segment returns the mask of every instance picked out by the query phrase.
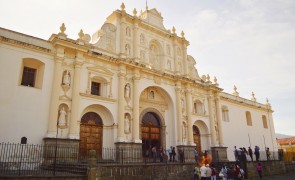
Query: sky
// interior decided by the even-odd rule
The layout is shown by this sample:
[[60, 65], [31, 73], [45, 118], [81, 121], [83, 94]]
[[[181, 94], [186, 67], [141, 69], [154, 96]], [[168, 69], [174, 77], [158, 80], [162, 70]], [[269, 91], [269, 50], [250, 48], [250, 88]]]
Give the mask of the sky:
[[[251, 99], [251, 93], [254, 92], [258, 102], [265, 104], [268, 97], [274, 111], [273, 116], [275, 128], [275, 132], [295, 136], [295, 82], [293, 78], [295, 78], [295, 0], [289, 0], [163, 0], [147, 0], [148, 9], [155, 8], [163, 15], [165, 29], [171, 29], [174, 25], [178, 36], [183, 29], [186, 38], [190, 43], [188, 54], [193, 56], [197, 62], [196, 67], [200, 75], [208, 74], [212, 77], [216, 76], [221, 88], [228, 93], [232, 93], [235, 84], [241, 97]], [[139, 13], [146, 8], [146, 0], [41, 0], [0, 0], [0, 27], [48, 40], [52, 33], [57, 34], [62, 23], [66, 25], [66, 33], [69, 38], [77, 39], [80, 29], [90, 35], [99, 30], [107, 17], [114, 11], [120, 8], [121, 2], [125, 3], [127, 13], [131, 14], [135, 7]]]

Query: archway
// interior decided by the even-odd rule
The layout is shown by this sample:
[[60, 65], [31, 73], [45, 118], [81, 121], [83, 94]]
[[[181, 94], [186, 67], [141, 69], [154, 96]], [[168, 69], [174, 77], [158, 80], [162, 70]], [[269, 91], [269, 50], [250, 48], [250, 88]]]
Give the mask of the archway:
[[197, 151], [198, 149], [198, 151], [200, 155], [202, 151], [201, 144], [201, 137], [199, 128], [197, 126], [193, 125], [193, 136], [194, 142], [196, 145]]
[[161, 145], [162, 147], [161, 138], [161, 126], [159, 118], [156, 113], [150, 112], [146, 112], [148, 113], [145, 113], [142, 119], [141, 134], [142, 132], [142, 151], [144, 156], [148, 156], [151, 155], [151, 148], [155, 146], [158, 149]]
[[88, 112], [83, 115], [81, 119], [80, 130], [80, 143], [79, 152], [80, 156], [86, 156], [88, 151], [94, 149], [92, 150], [96, 150], [97, 156], [101, 158], [102, 153], [102, 149], [103, 141], [102, 143], [103, 137], [103, 123], [101, 118], [97, 113], [93, 112]]

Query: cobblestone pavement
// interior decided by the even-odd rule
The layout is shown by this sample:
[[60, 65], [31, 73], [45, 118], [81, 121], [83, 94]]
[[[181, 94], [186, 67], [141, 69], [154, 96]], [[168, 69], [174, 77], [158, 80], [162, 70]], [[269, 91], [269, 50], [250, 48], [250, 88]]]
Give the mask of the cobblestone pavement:
[[[290, 173], [278, 175], [268, 176], [262, 177], [262, 180], [295, 180], [295, 172], [291, 173]], [[251, 180], [260, 180], [260, 178], [258, 177], [254, 177], [256, 178], [252, 178]]]

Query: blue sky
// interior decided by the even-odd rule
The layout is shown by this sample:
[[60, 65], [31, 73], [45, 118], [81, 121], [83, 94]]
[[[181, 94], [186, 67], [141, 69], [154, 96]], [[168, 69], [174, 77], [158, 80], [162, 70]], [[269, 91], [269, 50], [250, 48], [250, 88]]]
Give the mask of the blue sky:
[[[174, 25], [178, 34], [183, 30], [186, 38], [190, 43], [188, 54], [192, 55], [197, 61], [197, 68], [200, 75], [208, 74], [212, 77], [216, 76], [221, 87], [225, 92], [232, 93], [235, 84], [241, 97], [250, 99], [252, 90], [255, 94], [258, 102], [264, 103], [268, 97], [274, 111], [273, 115], [276, 133], [281, 133], [295, 136], [294, 114], [295, 110], [295, 83], [293, 79], [295, 75], [295, 0], [169, 0], [148, 0], [148, 7], [157, 9], [163, 15], [165, 28], [171, 29]], [[67, 28], [66, 32], [70, 38], [77, 39], [80, 29], [91, 35], [101, 27], [107, 16], [120, 7], [121, 3], [125, 3], [127, 13], [132, 14], [133, 8], [139, 9], [145, 9], [146, 0], [127, 0], [123, 1], [113, 0], [61, 0], [0, 0], [0, 27], [9, 29], [44, 39], [48, 39], [52, 33], [58, 33], [60, 24], [64, 22]]]

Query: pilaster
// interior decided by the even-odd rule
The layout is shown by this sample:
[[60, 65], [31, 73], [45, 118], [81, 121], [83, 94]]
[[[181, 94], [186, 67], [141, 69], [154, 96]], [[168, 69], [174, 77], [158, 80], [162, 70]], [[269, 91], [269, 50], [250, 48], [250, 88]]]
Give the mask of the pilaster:
[[176, 74], [178, 73], [179, 74], [178, 60], [177, 55], [178, 57], [177, 52], [177, 43], [176, 39], [174, 39], [173, 44], [174, 59], [174, 70]]
[[54, 76], [53, 80], [52, 93], [51, 100], [49, 117], [47, 135], [45, 136], [51, 138], [56, 137], [57, 125], [58, 114], [59, 98], [59, 94], [62, 81], [62, 63], [64, 59], [64, 48], [58, 47], [57, 49], [57, 53], [55, 57], [55, 61]]
[[142, 142], [139, 137], [139, 95], [138, 88], [140, 77], [138, 68], [134, 70], [133, 85], [133, 132], [132, 130], [133, 138], [133, 142], [137, 143], [141, 143]]
[[191, 93], [190, 86], [185, 87], [187, 88], [186, 93], [186, 106], [187, 122], [187, 126], [188, 130], [187, 128], [188, 135], [187, 133], [188, 139], [188, 145], [192, 145], [194, 144], [193, 139], [193, 128], [191, 115], [192, 111], [192, 97]]
[[212, 95], [208, 95], [209, 112], [209, 114], [210, 127], [211, 137], [211, 148], [213, 145], [213, 148], [216, 144], [216, 133], [215, 129], [214, 114], [213, 116], [214, 111], [213, 110], [213, 106], [214, 104]]
[[136, 62], [140, 61], [139, 60], [138, 51], [138, 26], [137, 17], [135, 17], [133, 31], [133, 56]]
[[70, 122], [70, 126], [69, 133], [68, 137], [71, 139], [79, 139], [79, 136], [78, 127], [80, 119], [79, 118], [79, 107], [80, 97], [79, 93], [80, 89], [80, 84], [81, 68], [83, 64], [84, 59], [83, 54], [82, 52], [77, 52], [76, 54], [76, 58], [74, 62], [74, 77], [73, 82], [72, 101], [72, 116]]
[[224, 145], [223, 138], [223, 130], [222, 126], [221, 113], [220, 101], [220, 97], [217, 97], [215, 98], [216, 110], [217, 124], [218, 128], [219, 144], [219, 146], [223, 146]]
[[175, 87], [176, 95], [176, 103], [177, 117], [176, 122], [177, 120], [177, 143], [179, 146], [182, 142], [182, 114], [181, 97], [181, 90], [180, 83], [177, 83], [177, 86]]
[[120, 65], [120, 72], [118, 73], [119, 81], [118, 99], [118, 135], [117, 140], [118, 142], [122, 142], [126, 140], [124, 133], [124, 94], [125, 78], [126, 72], [125, 74], [125, 69], [126, 69], [125, 65]]

